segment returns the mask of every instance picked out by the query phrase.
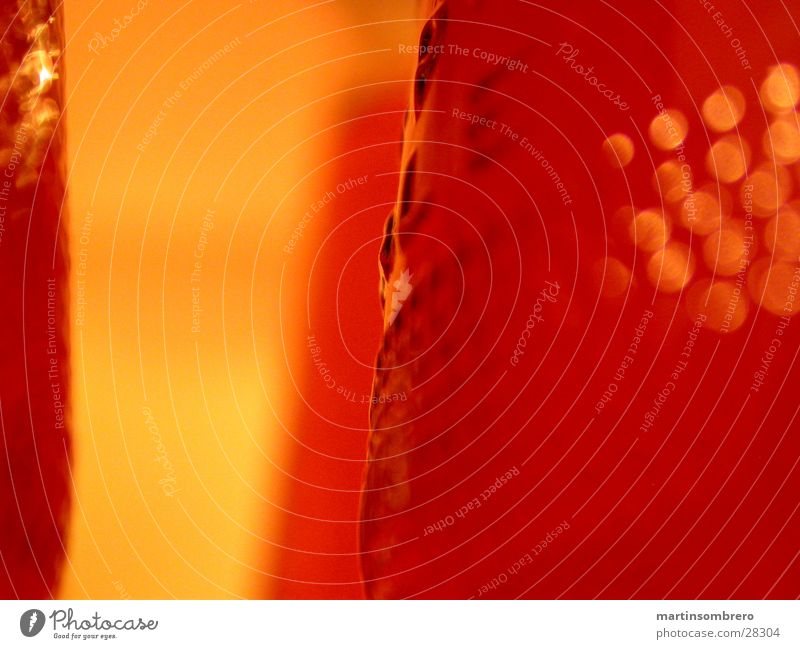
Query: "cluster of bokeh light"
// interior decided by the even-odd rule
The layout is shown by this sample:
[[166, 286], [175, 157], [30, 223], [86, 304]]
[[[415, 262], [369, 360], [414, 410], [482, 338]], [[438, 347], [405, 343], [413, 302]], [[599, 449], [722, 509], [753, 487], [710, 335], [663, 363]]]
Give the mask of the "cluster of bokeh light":
[[[614, 226], [644, 255], [643, 274], [657, 292], [680, 295], [690, 318], [706, 314], [705, 327], [720, 331], [733, 331], [742, 327], [756, 307], [787, 319], [800, 310], [800, 299], [796, 299], [800, 278], [800, 200], [792, 200], [800, 158], [800, 117], [796, 111], [800, 96], [800, 74], [795, 66], [784, 63], [769, 69], [759, 88], [760, 106], [752, 108], [752, 119], [768, 119], [760, 142], [748, 142], [739, 129], [748, 109], [745, 95], [734, 86], [723, 86], [708, 96], [701, 105], [702, 120], [711, 140], [702, 171], [692, 168], [677, 153], [681, 151], [689, 134], [689, 122], [683, 112], [672, 107], [654, 118], [648, 128], [649, 142], [668, 160], [658, 162], [651, 180], [661, 200], [660, 204], [645, 208], [623, 207], [614, 214]], [[610, 296], [623, 295], [638, 274], [617, 257], [604, 260], [603, 294]], [[634, 161], [634, 142], [626, 134], [616, 133], [602, 144], [607, 160], [620, 170]]]

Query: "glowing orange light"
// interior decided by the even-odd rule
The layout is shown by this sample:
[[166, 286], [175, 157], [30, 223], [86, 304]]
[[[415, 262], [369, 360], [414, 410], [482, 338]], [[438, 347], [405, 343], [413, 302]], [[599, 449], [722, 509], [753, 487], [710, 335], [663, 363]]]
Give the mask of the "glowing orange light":
[[603, 151], [611, 165], [615, 167], [620, 168], [627, 166], [633, 158], [634, 154], [634, 146], [632, 140], [626, 135], [619, 133], [611, 136], [604, 141], [602, 146]]
[[672, 150], [678, 148], [684, 141], [688, 133], [688, 121], [681, 111], [674, 109], [669, 109], [654, 118], [651, 122], [649, 128], [649, 135], [652, 142], [655, 146], [663, 150]]
[[800, 269], [794, 265], [783, 261], [779, 261], [773, 264], [770, 259], [761, 259], [752, 266], [748, 275], [748, 288], [753, 299], [771, 313], [775, 315], [793, 315], [800, 311], [800, 300], [797, 295], [800, 284]]
[[666, 202], [673, 203], [681, 201], [691, 190], [693, 179], [693, 174], [689, 165], [683, 165], [674, 160], [670, 160], [660, 165], [656, 170], [652, 178], [653, 187], [659, 192]]
[[632, 241], [642, 250], [648, 252], [652, 252], [661, 248], [668, 242], [671, 232], [671, 225], [669, 220], [665, 218], [661, 212], [655, 209], [648, 209], [641, 212], [635, 216], [629, 227], [629, 233]]
[[792, 188], [792, 181], [789, 173], [784, 167], [765, 164], [760, 167], [744, 180], [741, 189], [741, 197], [743, 206], [747, 209], [751, 209], [756, 216], [765, 217], [774, 215], [780, 207], [788, 201], [791, 196]]
[[716, 197], [709, 191], [696, 191], [686, 197], [681, 205], [679, 216], [681, 225], [700, 235], [706, 235], [712, 232], [720, 226], [723, 216], [722, 208]]
[[686, 285], [693, 275], [695, 267], [694, 257], [688, 247], [681, 243], [670, 243], [664, 248], [654, 253], [648, 262], [647, 269], [648, 280], [661, 291], [667, 293], [673, 293], [678, 291]]
[[732, 183], [737, 181], [745, 175], [750, 162], [751, 154], [749, 145], [742, 139], [732, 135], [728, 135], [721, 138], [712, 145], [706, 157], [706, 166], [709, 173], [720, 181], [726, 183]]
[[713, 281], [707, 279], [696, 282], [687, 292], [686, 305], [690, 317], [694, 319], [700, 314], [705, 314], [706, 318], [702, 325], [706, 328], [720, 332], [732, 332], [740, 328], [747, 318], [749, 311], [749, 302], [746, 292], [731, 281], [725, 280]]
[[800, 77], [795, 66], [788, 64], [781, 64], [771, 68], [761, 87], [760, 94], [763, 103], [766, 109], [774, 113], [785, 113], [791, 111], [800, 99]]
[[776, 119], [765, 133], [763, 140], [763, 147], [765, 152], [770, 159], [774, 158], [778, 162], [782, 164], [792, 164], [800, 159], [800, 124], [796, 115], [781, 117]]
[[746, 104], [744, 96], [738, 89], [732, 86], [724, 86], [713, 93], [703, 102], [702, 113], [706, 125], [714, 131], [722, 132], [734, 129], [744, 116]]
[[39, 79], [40, 87], [42, 87], [48, 82], [53, 79], [53, 75], [51, 71], [46, 67], [42, 67], [39, 73]]
[[749, 252], [745, 245], [745, 225], [740, 222], [728, 222], [707, 237], [703, 245], [703, 257], [707, 267], [718, 275], [729, 276], [738, 273], [741, 268], [745, 267]]
[[800, 214], [796, 211], [797, 204], [782, 206], [778, 214], [767, 223], [764, 232], [764, 242], [767, 248], [779, 259], [791, 260], [796, 261], [800, 256]]

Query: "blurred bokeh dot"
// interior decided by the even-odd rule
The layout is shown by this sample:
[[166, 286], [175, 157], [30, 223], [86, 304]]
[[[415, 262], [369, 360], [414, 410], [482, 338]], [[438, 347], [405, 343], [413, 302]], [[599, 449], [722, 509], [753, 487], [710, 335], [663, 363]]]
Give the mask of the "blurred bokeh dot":
[[768, 221], [764, 231], [764, 243], [768, 250], [773, 253], [776, 258], [781, 259], [796, 261], [800, 258], [800, 215], [797, 211], [798, 203], [791, 204], [781, 207], [777, 214]]
[[719, 332], [723, 331], [732, 332], [740, 328], [747, 318], [749, 311], [749, 301], [745, 292], [733, 282], [728, 280], [716, 280], [702, 279], [693, 284], [687, 292], [686, 305], [690, 318], [695, 319], [701, 314], [705, 314], [706, 318], [703, 323], [703, 327]]
[[696, 191], [686, 197], [682, 203], [679, 213], [679, 219], [682, 226], [700, 235], [707, 235], [719, 227], [722, 221], [722, 209], [716, 197], [707, 191]]
[[774, 158], [778, 162], [784, 164], [791, 164], [797, 162], [800, 158], [800, 126], [796, 113], [790, 116], [778, 117], [764, 134], [763, 147], [765, 153], [769, 159]]
[[791, 175], [784, 167], [765, 164], [758, 168], [743, 181], [741, 192], [742, 205], [746, 208], [751, 208], [754, 215], [761, 217], [768, 217], [777, 213], [778, 209], [790, 199], [793, 185]]
[[753, 264], [748, 275], [748, 289], [753, 300], [774, 315], [783, 315], [790, 316], [796, 314], [800, 308], [800, 301], [795, 294], [800, 283], [800, 270], [796, 265], [782, 261], [773, 262], [767, 258], [759, 260]]
[[661, 150], [673, 150], [679, 147], [684, 141], [688, 133], [688, 121], [681, 111], [674, 109], [668, 109], [654, 118], [651, 122], [649, 128], [649, 135], [652, 143]]
[[702, 111], [704, 121], [709, 128], [718, 132], [723, 132], [731, 130], [737, 126], [745, 115], [746, 105], [744, 95], [734, 86], [724, 86], [713, 93], [703, 102]]
[[800, 77], [795, 66], [785, 63], [771, 67], [761, 87], [760, 94], [764, 107], [771, 112], [780, 114], [790, 112], [795, 106], [800, 98]]
[[747, 264], [749, 251], [745, 247], [744, 224], [740, 222], [729, 221], [707, 237], [703, 244], [703, 258], [706, 265], [711, 271], [718, 275], [729, 276], [737, 273]]
[[739, 180], [746, 174], [751, 158], [751, 149], [746, 141], [733, 135], [728, 135], [722, 137], [713, 144], [706, 155], [706, 169], [711, 176], [724, 183], [733, 183]]
[[641, 251], [652, 252], [663, 247], [669, 239], [671, 234], [671, 223], [658, 209], [646, 209], [637, 214], [630, 225], [629, 232], [632, 241]]
[[612, 135], [603, 142], [602, 149], [609, 163], [613, 166], [619, 168], [625, 167], [630, 163], [634, 156], [634, 145], [630, 137], [624, 134], [619, 133]]
[[685, 286], [694, 274], [695, 266], [695, 261], [688, 246], [678, 242], [673, 242], [653, 254], [648, 262], [647, 269], [648, 280], [661, 292], [670, 293], [677, 292]]
[[655, 190], [660, 193], [664, 200], [669, 203], [676, 203], [681, 201], [691, 190], [693, 182], [693, 176], [690, 165], [681, 165], [677, 160], [670, 160], [659, 165], [653, 175], [652, 183]]

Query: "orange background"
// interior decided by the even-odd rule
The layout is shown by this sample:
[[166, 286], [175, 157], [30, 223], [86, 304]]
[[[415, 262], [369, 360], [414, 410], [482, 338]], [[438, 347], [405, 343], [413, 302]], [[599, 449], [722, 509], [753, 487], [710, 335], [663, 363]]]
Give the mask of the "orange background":
[[[368, 0], [145, 3], [136, 16], [136, 2], [102, 2], [93, 8], [74, 0], [66, 3], [72, 294], [75, 457], [73, 476], [76, 495], [62, 598], [117, 598], [328, 597], [359, 596], [355, 522], [366, 435], [367, 405], [342, 403], [316, 374], [305, 343], [310, 331], [320, 340], [339, 383], [369, 395], [372, 359], [381, 330], [376, 268], [379, 236], [395, 192], [402, 116], [415, 63], [413, 54], [400, 54], [399, 43], [414, 44], [421, 24], [414, 18], [414, 2], [376, 3]], [[311, 204], [331, 190], [337, 196], [307, 226], [292, 255], [282, 250]], [[365, 186], [338, 194], [338, 183], [369, 173]], [[200, 312], [192, 332], [193, 295]]]

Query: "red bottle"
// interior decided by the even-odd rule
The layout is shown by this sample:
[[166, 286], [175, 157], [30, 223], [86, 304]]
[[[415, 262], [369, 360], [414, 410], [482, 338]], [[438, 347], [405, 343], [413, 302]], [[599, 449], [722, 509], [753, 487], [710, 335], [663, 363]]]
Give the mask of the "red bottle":
[[368, 466], [362, 503], [361, 547], [366, 593], [370, 597], [539, 598], [791, 598], [798, 597], [798, 462], [797, 383], [800, 208], [793, 203], [800, 155], [798, 51], [792, 27], [800, 16], [798, 4], [717, 2], [713, 12], [701, 3], [491, 2], [439, 1], [422, 31], [418, 69], [406, 125], [403, 180], [381, 253], [386, 331], [377, 357]]
[[68, 428], [69, 376], [67, 316], [67, 266], [64, 171], [63, 88], [63, 24], [56, 3], [39, 0], [5, 3], [0, 11], [2, 107], [0, 119], [0, 298], [4, 311], [0, 324], [0, 427], [2, 442], [0, 458], [0, 598], [45, 598], [53, 596], [64, 555], [64, 534], [69, 498], [69, 437]]

